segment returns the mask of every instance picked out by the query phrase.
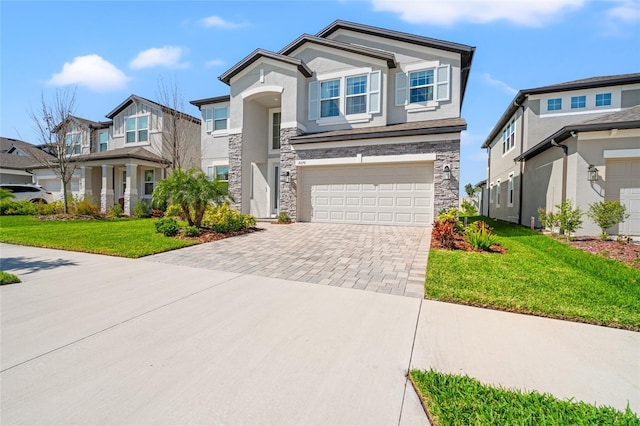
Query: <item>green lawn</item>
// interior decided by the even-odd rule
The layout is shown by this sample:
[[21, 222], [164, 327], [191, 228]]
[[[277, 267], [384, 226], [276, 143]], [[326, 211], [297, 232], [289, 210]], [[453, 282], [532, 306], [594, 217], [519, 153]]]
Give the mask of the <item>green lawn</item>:
[[571, 320], [640, 331], [640, 272], [626, 265], [581, 251], [546, 236], [523, 227], [487, 220], [494, 230], [499, 242], [509, 251], [505, 254], [436, 250], [430, 250], [425, 288], [426, 298]]
[[411, 378], [427, 409], [432, 426], [459, 425], [614, 425], [636, 426], [640, 425], [640, 419], [628, 408], [623, 412], [604, 406], [598, 407], [580, 402], [561, 401], [550, 395], [533, 392], [528, 393], [483, 385], [476, 380], [465, 376], [451, 375], [430, 371], [412, 370]]
[[0, 241], [8, 243], [68, 250], [135, 258], [196, 244], [196, 241], [181, 240], [164, 236], [155, 232], [154, 219], [127, 219], [50, 221], [41, 221], [31, 216], [0, 216]]

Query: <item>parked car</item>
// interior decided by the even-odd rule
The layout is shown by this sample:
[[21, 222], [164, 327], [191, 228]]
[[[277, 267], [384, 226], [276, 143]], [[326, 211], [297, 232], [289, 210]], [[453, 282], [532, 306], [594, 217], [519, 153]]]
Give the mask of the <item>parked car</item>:
[[49, 203], [53, 201], [53, 194], [41, 186], [30, 184], [0, 184], [1, 189], [6, 189], [12, 192], [14, 196], [14, 201], [28, 200], [34, 202], [38, 202]]

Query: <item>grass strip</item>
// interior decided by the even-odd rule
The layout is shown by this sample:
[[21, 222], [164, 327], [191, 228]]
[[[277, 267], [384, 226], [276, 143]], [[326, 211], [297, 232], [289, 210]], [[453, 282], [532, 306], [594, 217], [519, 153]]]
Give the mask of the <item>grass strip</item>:
[[640, 272], [627, 265], [587, 253], [555, 240], [547, 236], [520, 226], [484, 219], [493, 227], [499, 243], [507, 249], [507, 254], [438, 250], [430, 250], [425, 286], [425, 296], [430, 299], [583, 322], [640, 331]]
[[20, 283], [21, 281], [17, 276], [3, 271], [0, 271], [0, 285], [12, 284], [16, 283]]
[[640, 425], [639, 417], [627, 407], [624, 412], [605, 406], [597, 407], [586, 403], [560, 400], [549, 394], [541, 394], [537, 392], [525, 392], [484, 385], [475, 379], [465, 376], [445, 374], [434, 371], [411, 370], [410, 379], [419, 395], [432, 426], [467, 425], [614, 425], [636, 426]]
[[101, 254], [131, 258], [135, 258], [180, 248], [198, 243], [197, 241], [176, 239], [164, 236], [156, 232], [154, 225], [155, 219], [135, 219], [129, 218], [94, 220], [41, 221], [32, 216], [0, 216], [0, 241], [7, 243]]

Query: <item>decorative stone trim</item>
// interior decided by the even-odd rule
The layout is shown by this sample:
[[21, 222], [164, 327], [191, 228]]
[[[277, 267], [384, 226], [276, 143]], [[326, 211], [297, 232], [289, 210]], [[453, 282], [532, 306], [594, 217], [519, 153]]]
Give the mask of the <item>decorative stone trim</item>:
[[[297, 215], [297, 199], [298, 177], [297, 173], [296, 160], [299, 159], [296, 153], [292, 148], [290, 142], [290, 138], [302, 134], [299, 128], [285, 128], [280, 130], [280, 163], [281, 167], [280, 186], [280, 211], [287, 213], [291, 220], [295, 222]], [[286, 184], [286, 172], [290, 173], [289, 178], [290, 182]]]
[[229, 135], [229, 172], [228, 189], [230, 194], [235, 201], [231, 204], [232, 208], [241, 211], [242, 207], [242, 133]]

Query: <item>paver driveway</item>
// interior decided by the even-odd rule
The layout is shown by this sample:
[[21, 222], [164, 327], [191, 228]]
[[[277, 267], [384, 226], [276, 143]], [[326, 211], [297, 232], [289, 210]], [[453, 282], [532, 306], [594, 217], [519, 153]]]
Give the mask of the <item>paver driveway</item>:
[[258, 223], [263, 231], [156, 255], [144, 259], [153, 261], [216, 270], [366, 290], [422, 298], [423, 291], [431, 228], [340, 224], [295, 223], [290, 225], [276, 225], [268, 223]]

